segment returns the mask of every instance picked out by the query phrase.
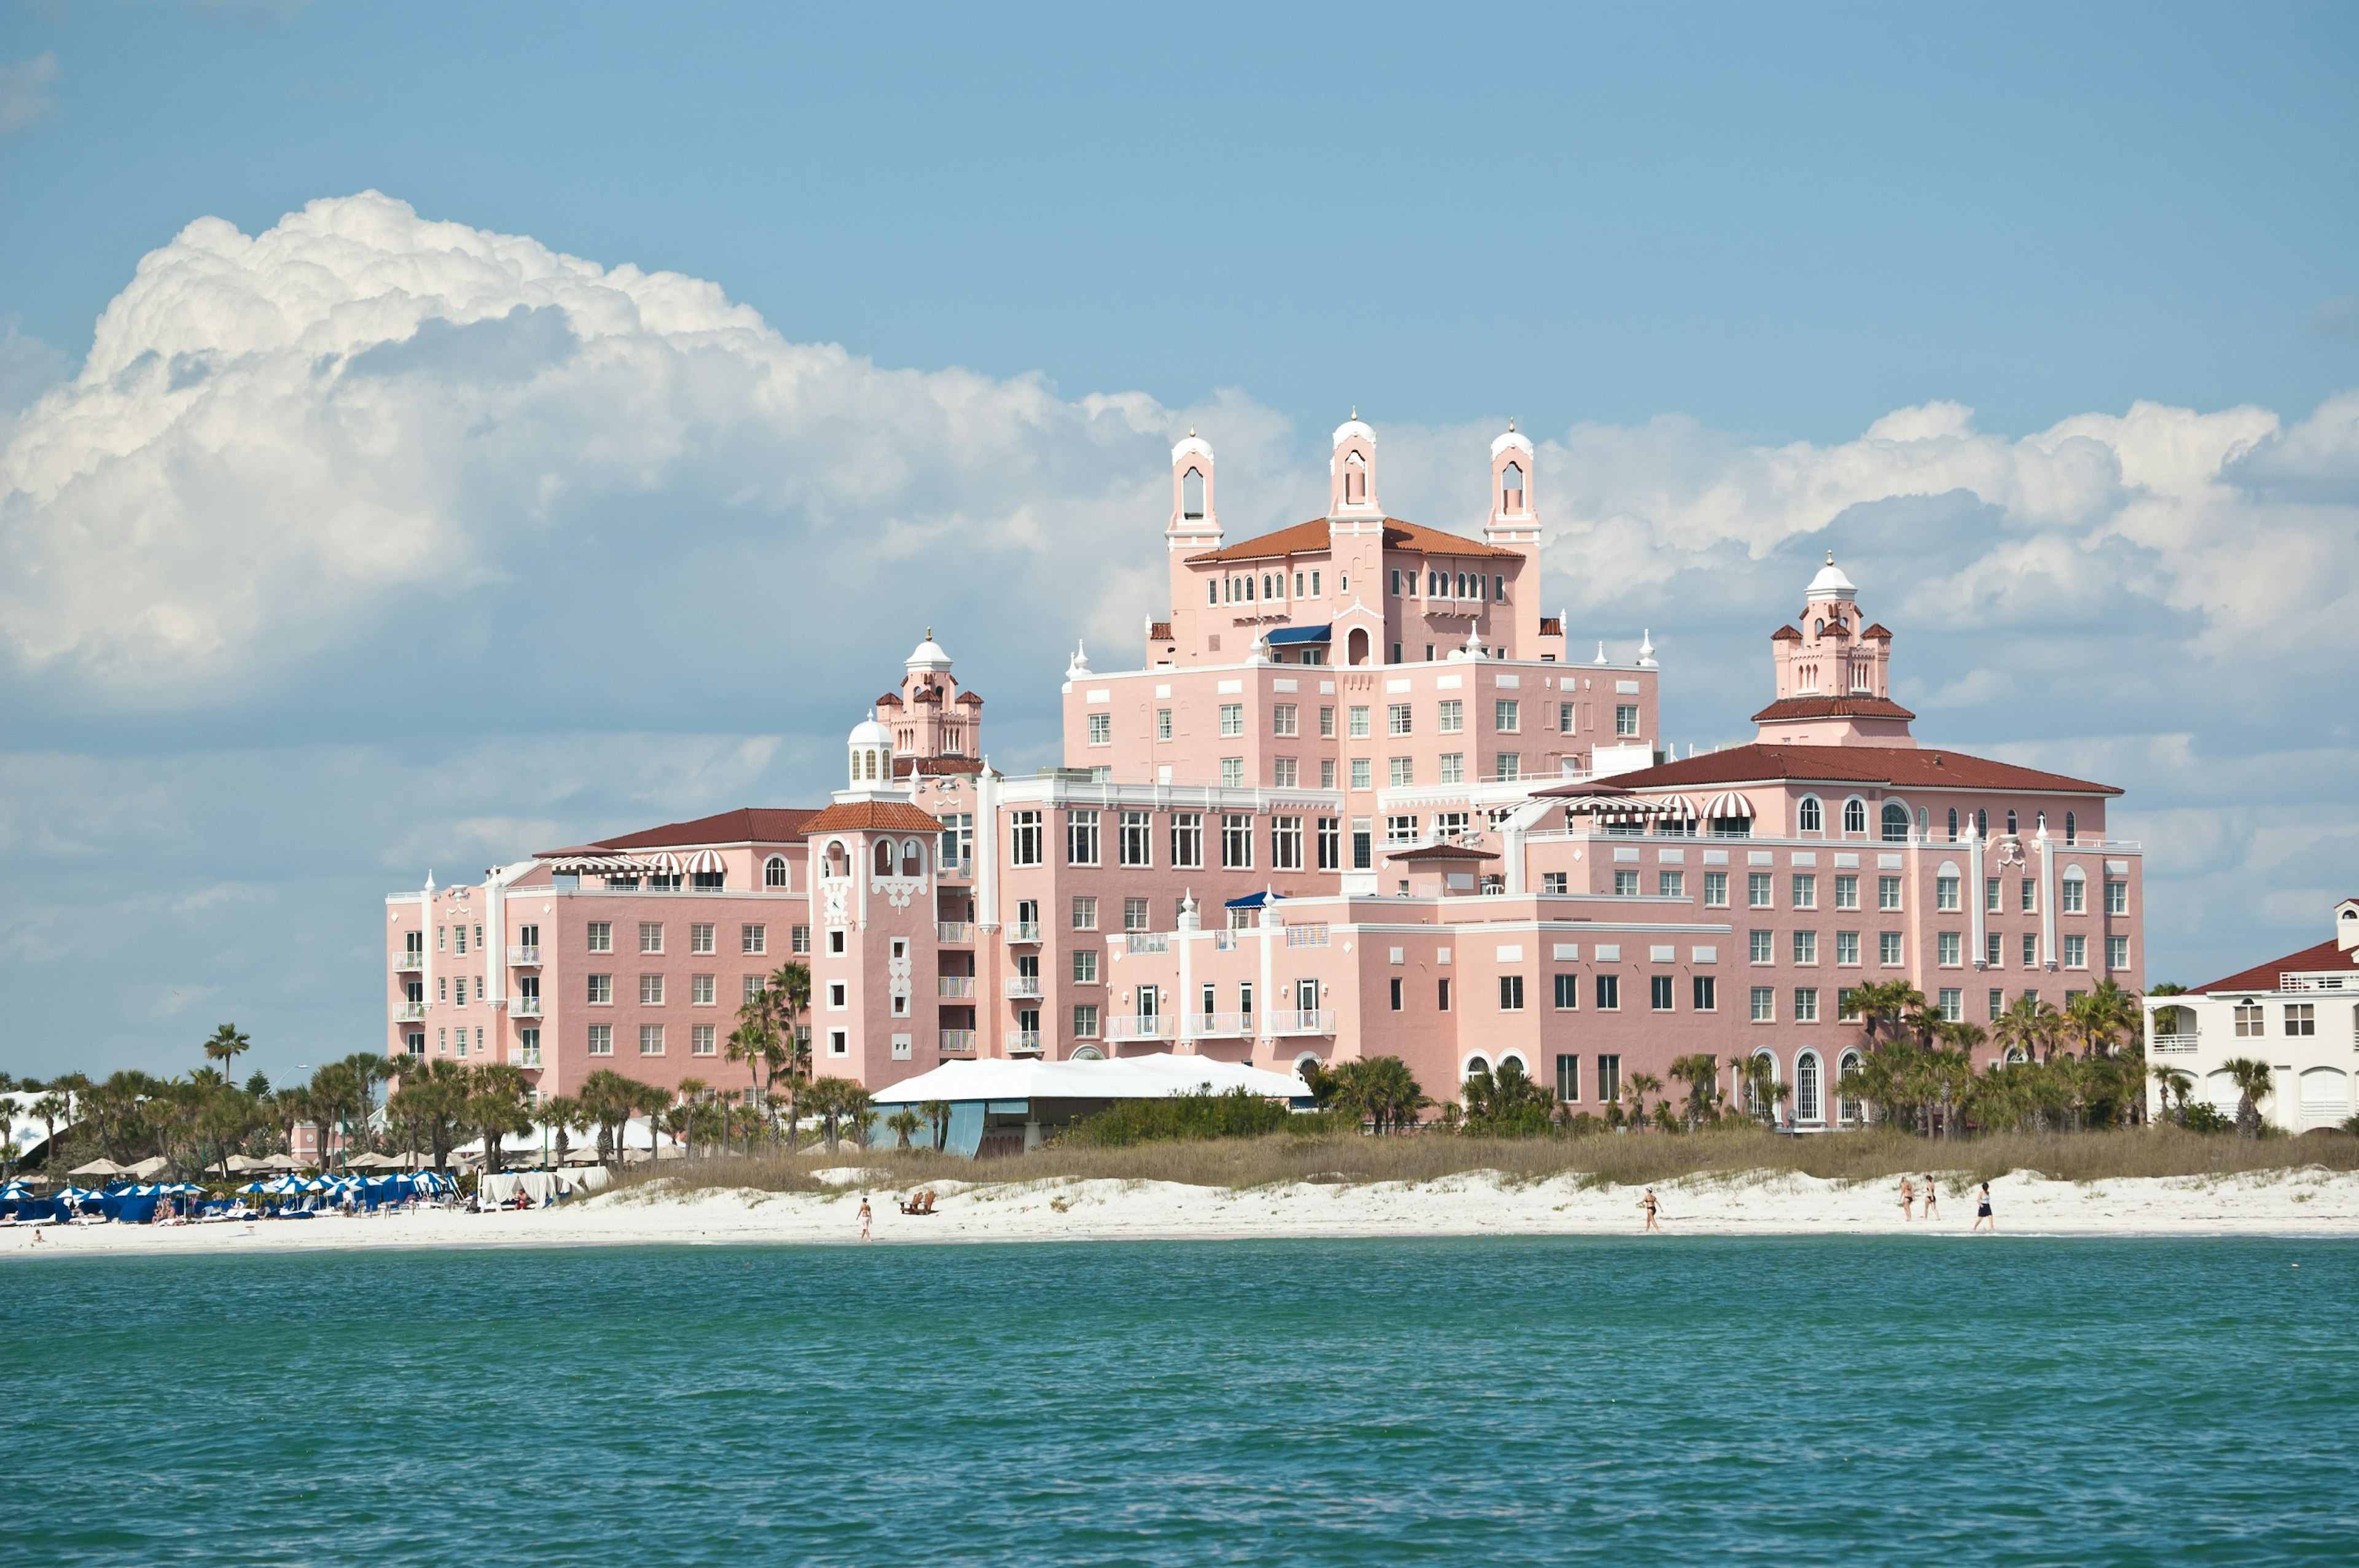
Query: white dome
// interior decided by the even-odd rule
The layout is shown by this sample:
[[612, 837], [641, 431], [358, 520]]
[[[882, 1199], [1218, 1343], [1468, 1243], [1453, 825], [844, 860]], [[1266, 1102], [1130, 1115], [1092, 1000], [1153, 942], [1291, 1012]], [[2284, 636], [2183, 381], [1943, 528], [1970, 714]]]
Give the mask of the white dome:
[[854, 726], [850, 733], [847, 743], [849, 747], [877, 746], [889, 750], [891, 745], [891, 732], [876, 719], [873, 708], [867, 718]]
[[1491, 448], [1491, 455], [1495, 460], [1503, 452], [1512, 448], [1519, 450], [1528, 457], [1535, 451], [1532, 442], [1526, 437], [1515, 431], [1511, 424], [1510, 429], [1495, 439]]
[[1214, 455], [1209, 443], [1190, 432], [1190, 436], [1179, 442], [1172, 449], [1172, 460], [1176, 467], [1185, 456], [1199, 455], [1209, 460]]
[[1333, 444], [1339, 447], [1348, 439], [1356, 437], [1371, 445], [1375, 444], [1375, 433], [1371, 427], [1358, 419], [1355, 415], [1353, 418], [1337, 427], [1333, 434]]
[[1832, 552], [1829, 551], [1825, 565], [1810, 582], [1808, 591], [1809, 600], [1834, 599], [1850, 600], [1855, 596], [1856, 587], [1834, 563]]
[[925, 638], [913, 651], [906, 662], [906, 667], [910, 671], [945, 672], [951, 669], [952, 661], [945, 649], [934, 640], [932, 627], [928, 627]]

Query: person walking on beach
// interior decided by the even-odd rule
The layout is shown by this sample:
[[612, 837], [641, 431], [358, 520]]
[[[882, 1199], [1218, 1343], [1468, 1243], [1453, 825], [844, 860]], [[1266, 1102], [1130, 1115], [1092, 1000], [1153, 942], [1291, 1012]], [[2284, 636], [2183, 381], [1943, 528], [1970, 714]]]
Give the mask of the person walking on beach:
[[1658, 1223], [1658, 1201], [1649, 1186], [1645, 1192], [1638, 1205], [1645, 1216], [1644, 1232], [1660, 1234], [1660, 1230]]
[[1903, 1210], [1904, 1221], [1909, 1221], [1914, 1219], [1913, 1206], [1915, 1199], [1915, 1190], [1910, 1178], [1904, 1174], [1900, 1181], [1900, 1206]]
[[872, 1239], [872, 1223], [873, 1217], [871, 1206], [867, 1198], [864, 1196], [858, 1213], [860, 1230], [859, 1239], [864, 1242]]
[[1923, 1217], [1929, 1221], [1938, 1218], [1937, 1205], [1938, 1188], [1934, 1178], [1929, 1175], [1924, 1180], [1923, 1202], [1924, 1207]]
[[1978, 1231], [1987, 1224], [1992, 1233], [1995, 1234], [1995, 1226], [1992, 1209], [1989, 1183], [1985, 1181], [1981, 1185], [1978, 1196], [1977, 1217], [1971, 1229]]

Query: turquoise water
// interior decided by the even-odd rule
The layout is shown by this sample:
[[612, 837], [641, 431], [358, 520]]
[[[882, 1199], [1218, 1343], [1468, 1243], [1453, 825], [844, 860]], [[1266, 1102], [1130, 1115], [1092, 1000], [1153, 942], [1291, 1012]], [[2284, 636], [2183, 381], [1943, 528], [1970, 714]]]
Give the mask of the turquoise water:
[[0, 1421], [12, 1475], [0, 1552], [20, 1563], [1322, 1563], [1617, 1562], [2081, 1563], [2359, 1561], [2359, 1243], [1989, 1239], [1491, 1240], [416, 1253], [199, 1260], [14, 1259], [1, 1279]]

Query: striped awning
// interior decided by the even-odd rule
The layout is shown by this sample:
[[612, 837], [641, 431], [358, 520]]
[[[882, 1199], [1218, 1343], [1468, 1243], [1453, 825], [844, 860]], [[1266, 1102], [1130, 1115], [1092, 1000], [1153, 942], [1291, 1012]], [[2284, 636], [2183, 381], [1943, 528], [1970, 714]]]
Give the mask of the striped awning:
[[659, 850], [638, 858], [638, 865], [651, 873], [666, 875], [679, 875], [684, 867], [679, 858], [668, 851]]
[[1664, 815], [1674, 819], [1691, 819], [1698, 816], [1694, 804], [1689, 797], [1680, 794], [1675, 794], [1656, 802]]
[[1755, 814], [1748, 798], [1744, 795], [1734, 792], [1724, 792], [1714, 796], [1707, 805], [1702, 815], [1712, 819], [1751, 819]]
[[723, 860], [715, 849], [707, 849], [698, 850], [687, 860], [685, 869], [690, 874], [719, 874], [724, 871]]
[[588, 874], [598, 875], [634, 874], [641, 870], [640, 862], [627, 855], [598, 850], [561, 853], [549, 861], [555, 873], [573, 875]]

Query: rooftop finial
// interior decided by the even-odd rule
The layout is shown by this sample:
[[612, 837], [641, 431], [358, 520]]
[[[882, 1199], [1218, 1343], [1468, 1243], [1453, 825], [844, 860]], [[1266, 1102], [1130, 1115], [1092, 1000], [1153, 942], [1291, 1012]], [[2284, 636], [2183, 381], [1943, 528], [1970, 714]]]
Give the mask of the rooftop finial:
[[1354, 402], [1351, 408], [1351, 419], [1357, 420], [1356, 404]]
[[1834, 563], [1834, 554], [1831, 547], [1826, 554], [1826, 564], [1832, 567]]
[[1190, 438], [1196, 438], [1198, 433], [1195, 426], [1192, 421], [1190, 432]]
[[934, 639], [934, 629], [930, 624], [926, 628], [925, 640], [929, 642]]
[[1510, 433], [1515, 433], [1516, 427], [1515, 418], [1511, 416], [1509, 423], [1509, 429]]

